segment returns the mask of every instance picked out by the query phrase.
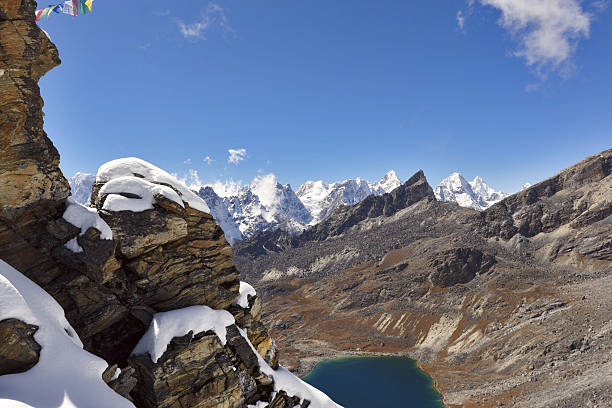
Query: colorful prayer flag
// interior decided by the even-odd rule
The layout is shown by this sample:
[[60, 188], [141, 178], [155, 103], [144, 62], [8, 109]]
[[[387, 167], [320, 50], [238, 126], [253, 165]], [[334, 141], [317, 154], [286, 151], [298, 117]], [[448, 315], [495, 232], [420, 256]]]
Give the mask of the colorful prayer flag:
[[73, 2], [72, 0], [68, 0], [64, 2], [63, 9], [63, 13], [71, 15], [76, 15], [74, 12]]
[[93, 6], [93, 0], [65, 0], [64, 2], [56, 5], [50, 5], [46, 7], [35, 12], [37, 21], [44, 17], [48, 17], [52, 12], [68, 14], [73, 16], [77, 16], [80, 14], [86, 14], [92, 12]]

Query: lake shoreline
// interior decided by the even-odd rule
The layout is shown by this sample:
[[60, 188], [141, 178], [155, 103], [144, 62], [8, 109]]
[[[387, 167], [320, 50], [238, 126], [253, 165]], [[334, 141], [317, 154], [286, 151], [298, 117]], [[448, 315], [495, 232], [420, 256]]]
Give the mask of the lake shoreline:
[[339, 398], [336, 402], [350, 406], [361, 406], [362, 399], [350, 400], [356, 398], [365, 398], [354, 392], [350, 388], [362, 381], [362, 374], [374, 374], [368, 381], [374, 381], [366, 385], [382, 390], [379, 394], [387, 404], [395, 404], [405, 398], [404, 391], [412, 389], [412, 393], [420, 407], [448, 408], [444, 401], [444, 397], [437, 387], [437, 383], [419, 363], [405, 353], [379, 353], [349, 352], [337, 357], [320, 361], [310, 373], [302, 379], [327, 393], [332, 399]]

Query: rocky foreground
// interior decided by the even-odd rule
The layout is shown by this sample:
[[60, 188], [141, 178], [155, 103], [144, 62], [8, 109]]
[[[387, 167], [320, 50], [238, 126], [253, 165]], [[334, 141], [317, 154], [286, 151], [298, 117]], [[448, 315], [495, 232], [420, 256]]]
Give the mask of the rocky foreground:
[[505, 199], [482, 212], [437, 200], [422, 171], [388, 195], [368, 198], [355, 206], [341, 207], [316, 226], [294, 238], [278, 232], [264, 234], [235, 246], [237, 266], [270, 305], [263, 319], [281, 345], [281, 362], [301, 374], [308, 372], [317, 361], [337, 356], [387, 353], [412, 356], [432, 375], [448, 406], [477, 407], [504, 406], [531, 407], [612, 407], [612, 149], [588, 158], [553, 177]]
[[141, 160], [130, 158], [106, 163], [97, 174], [89, 208], [69, 199], [70, 188], [59, 167], [59, 154], [43, 130], [43, 104], [37, 82], [41, 76], [60, 63], [58, 51], [34, 20], [36, 3], [30, 0], [0, 0], [0, 211], [0, 405], [38, 408], [66, 406], [93, 407], [282, 407], [338, 407], [327, 396], [304, 383], [278, 365], [277, 347], [260, 320], [261, 302], [255, 291], [241, 280], [232, 260], [232, 250], [204, 201], [164, 171]]

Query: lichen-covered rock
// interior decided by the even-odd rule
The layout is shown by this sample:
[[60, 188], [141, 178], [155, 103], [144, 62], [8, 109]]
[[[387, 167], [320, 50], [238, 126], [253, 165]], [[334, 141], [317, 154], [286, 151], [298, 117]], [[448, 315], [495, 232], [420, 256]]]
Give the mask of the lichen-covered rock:
[[17, 319], [8, 319], [0, 321], [0, 375], [13, 374], [26, 371], [32, 367], [38, 362], [41, 348], [33, 337], [38, 328], [37, 326], [27, 324]]

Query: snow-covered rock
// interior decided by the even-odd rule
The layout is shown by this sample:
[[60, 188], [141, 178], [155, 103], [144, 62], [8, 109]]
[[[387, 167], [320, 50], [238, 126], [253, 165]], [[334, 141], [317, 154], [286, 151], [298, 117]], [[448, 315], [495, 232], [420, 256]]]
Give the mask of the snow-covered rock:
[[455, 202], [461, 206], [475, 209], [481, 211], [489, 207], [507, 196], [505, 193], [496, 191], [492, 188], [479, 176], [475, 177], [473, 181], [469, 182], [459, 173], [455, 172], [440, 182], [440, 184], [435, 188], [434, 193], [437, 199], [441, 201], [446, 201]]
[[50, 295], [33, 282], [0, 259], [0, 320], [15, 318], [39, 327], [33, 338], [41, 345], [40, 358], [37, 364], [28, 371], [18, 374], [0, 376], [0, 407], [66, 408], [70, 407], [89, 408], [99, 408], [112, 407], [123, 408], [134, 407], [132, 403], [115, 392], [103, 381], [102, 374], [108, 366], [104, 360], [84, 350], [80, 339], [65, 317], [63, 309]]
[[135, 355], [148, 353], [155, 364], [166, 350], [169, 343], [175, 337], [180, 337], [190, 332], [195, 334], [205, 332], [211, 330], [218, 336], [222, 344], [226, 345], [226, 327], [235, 323], [235, 320], [231, 313], [225, 310], [216, 310], [204, 305], [197, 305], [180, 309], [156, 313], [153, 318], [147, 331], [134, 348], [131, 354]]
[[92, 188], [95, 181], [95, 175], [87, 173], [78, 172], [68, 179], [71, 190], [71, 195], [74, 200], [79, 203], [85, 205], [89, 205]]
[[99, 195], [106, 196], [102, 209], [110, 211], [125, 211], [140, 212], [154, 208], [155, 196], [160, 195], [184, 207], [183, 202], [175, 190], [167, 185], [155, 184], [143, 179], [136, 177], [124, 176], [115, 178], [107, 182], [100, 190]]
[[[228, 328], [236, 323], [234, 316], [226, 310], [216, 310], [206, 306], [199, 305], [165, 312], [160, 312], [155, 314], [147, 331], [140, 340], [132, 352], [132, 356], [148, 353], [153, 363], [157, 363], [164, 353], [173, 338], [183, 336], [191, 332], [195, 335], [209, 331], [213, 331], [224, 346], [227, 342]], [[342, 408], [341, 406], [333, 402], [326, 394], [306, 383], [281, 366], [274, 369], [267, 363], [250, 341], [245, 329], [238, 327], [238, 331], [249, 346], [253, 354], [257, 359], [257, 363], [261, 372], [273, 379], [274, 393], [284, 391], [288, 395], [298, 397], [300, 401], [309, 400], [311, 408]], [[249, 285], [241, 281], [241, 296], [251, 294], [255, 290]]]
[[[185, 203], [190, 207], [209, 214], [210, 210], [205, 201], [187, 187], [183, 182], [161, 169], [141, 159], [131, 157], [113, 160], [102, 165], [97, 172], [95, 183], [105, 183], [100, 193], [109, 195], [106, 200], [111, 200], [108, 209], [105, 201], [104, 208], [113, 211], [123, 211], [128, 210], [137, 212], [152, 208], [153, 197], [157, 194], [161, 194], [167, 198], [180, 204]], [[125, 195], [131, 195], [139, 198], [129, 198]]]
[[233, 303], [243, 308], [248, 308], [249, 304], [248, 297], [251, 296], [256, 296], [256, 290], [249, 284], [245, 282], [241, 281], [239, 291], [239, 295]]
[[[100, 233], [100, 239], [105, 240], [112, 240], [112, 231], [108, 225], [98, 214], [96, 209], [87, 207], [77, 202], [72, 198], [67, 198], [67, 206], [62, 218], [74, 226], [81, 228], [80, 236], [84, 235], [89, 228], [96, 228]], [[65, 245], [65, 247], [75, 253], [79, 253], [83, 252], [83, 248], [78, 243], [77, 237], [76, 237], [69, 240]]]
[[398, 187], [402, 184], [395, 171], [391, 170], [385, 174], [382, 179], [372, 185], [372, 188], [375, 194], [382, 194], [387, 193], [392, 191]]

